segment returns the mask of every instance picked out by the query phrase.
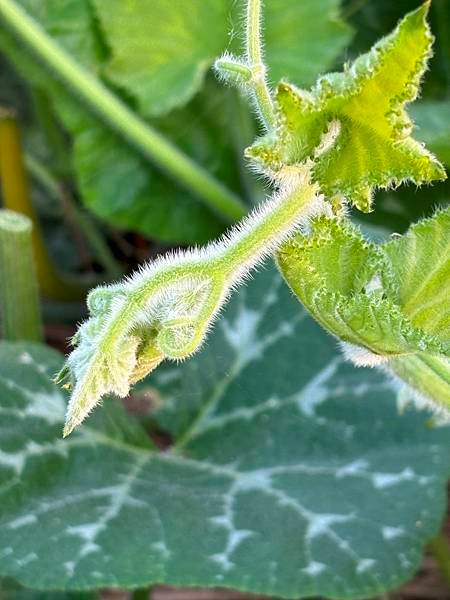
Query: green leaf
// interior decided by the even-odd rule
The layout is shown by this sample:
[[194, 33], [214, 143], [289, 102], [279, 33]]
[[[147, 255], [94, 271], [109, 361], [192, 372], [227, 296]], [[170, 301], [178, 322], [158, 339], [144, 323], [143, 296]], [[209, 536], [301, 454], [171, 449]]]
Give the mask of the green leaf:
[[164, 402], [157, 421], [173, 435], [174, 447], [162, 453], [153, 448], [137, 425], [124, 415], [119, 403], [111, 400], [66, 442], [60, 439], [66, 399], [48, 380], [63, 360], [44, 346], [0, 345], [0, 526], [2, 533], [0, 572], [36, 589], [80, 590], [106, 586], [127, 587], [163, 582], [184, 586], [223, 586], [286, 598], [321, 596], [345, 598], [374, 597], [408, 579], [420, 563], [423, 545], [438, 531], [445, 506], [450, 430], [426, 427], [425, 415], [410, 411], [400, 418], [396, 413], [394, 387], [383, 374], [355, 368], [343, 361], [326, 334], [300, 309], [273, 269], [261, 273], [232, 301], [202, 354], [188, 362], [157, 371], [145, 389]]
[[200, 89], [206, 72], [216, 57], [222, 53], [227, 44], [227, 30], [230, 18], [230, 4], [223, 0], [206, 0], [190, 2], [183, 0], [153, 0], [147, 3], [127, 2], [120, 0], [111, 0], [106, 3], [99, 0], [94, 0], [93, 4], [100, 20], [105, 37], [112, 50], [106, 73], [110, 80], [128, 90], [138, 99], [141, 110], [148, 116], [157, 116], [165, 114], [175, 107], [183, 106]]
[[370, 210], [374, 188], [395, 186], [409, 180], [417, 184], [445, 178], [443, 166], [425, 148], [411, 137], [412, 123], [405, 111], [405, 105], [416, 98], [420, 81], [430, 55], [432, 39], [426, 20], [427, 3], [401, 20], [395, 31], [376, 44], [369, 53], [361, 56], [341, 73], [333, 73], [322, 77], [310, 92], [298, 89], [285, 82], [279, 84], [276, 97], [278, 120], [277, 131], [256, 142], [248, 151], [248, 155], [270, 173], [276, 172], [286, 165], [301, 163], [309, 159], [313, 160], [315, 177], [327, 197], [343, 196], [364, 212]]
[[395, 238], [383, 245], [383, 251], [388, 258], [393, 279], [396, 283], [395, 292], [396, 300], [402, 311], [415, 326], [438, 338], [449, 351], [450, 348], [450, 207], [438, 212], [432, 217], [413, 225], [404, 236]]
[[[221, 55], [230, 43], [240, 52], [242, 42], [240, 28], [242, 21], [243, 0], [234, 3], [229, 0], [206, 0], [193, 2], [157, 0], [144, 4], [112, 0], [108, 3], [94, 0], [94, 6], [111, 53], [106, 72], [109, 79], [125, 89], [137, 99], [141, 111], [148, 116], [158, 116], [185, 104], [201, 88], [206, 71], [217, 57]], [[349, 40], [351, 30], [338, 16], [339, 0], [305, 0], [300, 3], [293, 0], [268, 0], [265, 4], [265, 27], [266, 55], [271, 79], [275, 81], [287, 75], [305, 85], [311, 85], [319, 73], [330, 65]], [[230, 36], [230, 21], [233, 26]]]
[[75, 592], [40, 592], [24, 588], [13, 581], [8, 579], [0, 579], [0, 592], [2, 600], [98, 600], [98, 595], [94, 592], [79, 593]]
[[313, 85], [318, 75], [331, 66], [336, 58], [345, 47], [351, 38], [352, 30], [339, 16], [340, 0], [305, 0], [301, 2], [294, 0], [266, 0], [264, 4], [264, 39], [266, 47], [265, 57], [267, 61], [270, 80], [276, 82], [285, 77], [304, 86]]
[[450, 100], [446, 101], [422, 102], [411, 108], [411, 112], [414, 119], [417, 124], [417, 137], [427, 145], [438, 157], [443, 162], [450, 166]]
[[[74, 158], [79, 184], [85, 203], [93, 212], [112, 224], [129, 229], [166, 242], [191, 243], [203, 243], [223, 232], [223, 224], [202, 203], [152, 168], [147, 161], [124, 145], [116, 135], [92, 120], [89, 126], [79, 131], [75, 138]], [[219, 145], [226, 136], [226, 130], [222, 128], [224, 116], [211, 123], [211, 116], [207, 111], [208, 107], [223, 103], [223, 98], [211, 84], [206, 91], [188, 107], [174, 114], [171, 122], [161, 122], [159, 129], [176, 140], [177, 145], [185, 149], [219, 177], [231, 181], [236, 180], [236, 170], [231, 150], [225, 144]]]
[[382, 249], [364, 239], [360, 231], [347, 220], [322, 216], [313, 220], [309, 235], [298, 235], [285, 245], [279, 253], [278, 260], [283, 275], [294, 292], [321, 325], [340, 340], [370, 351], [367, 355], [355, 356], [355, 362], [371, 364], [376, 360], [383, 361], [390, 357], [402, 354], [427, 350], [433, 353], [444, 353], [445, 348], [435, 330], [430, 331], [412, 322], [397, 301], [397, 285], [401, 285], [388, 265]]
[[[388, 31], [392, 29], [400, 18], [407, 12], [419, 5], [420, 0], [378, 0], [374, 2], [356, 2], [352, 0], [343, 0], [342, 13], [352, 26], [355, 32], [352, 42], [347, 51], [350, 56], [356, 56], [362, 52], [364, 52]], [[436, 38], [433, 49], [433, 57], [430, 63], [430, 69], [427, 73], [423, 88], [423, 98], [443, 98], [447, 94], [450, 83], [450, 38], [448, 34], [450, 23], [450, 14], [448, 10], [448, 0], [432, 0], [430, 8], [430, 18], [431, 28]]]
[[[189, 243], [204, 242], [221, 231], [224, 227], [209, 210], [158, 172], [132, 148], [95, 118], [57, 81], [50, 76], [4, 28], [0, 32], [0, 47], [14, 63], [24, 77], [33, 84], [46, 90], [63, 124], [74, 139], [73, 160], [77, 182], [84, 202], [94, 213], [113, 225], [130, 229], [166, 242]], [[21, 4], [67, 50], [96, 74], [101, 70], [103, 56], [102, 40], [98, 36], [94, 19], [87, 0], [69, 0], [63, 3], [47, 1], [22, 0]], [[180, 128], [181, 117], [175, 117], [177, 129], [161, 124], [170, 137], [181, 138], [181, 145], [192, 148], [193, 129], [208, 142], [192, 155], [212, 170], [221, 172], [217, 167], [222, 157], [222, 150], [216, 150], [216, 140], [225, 137], [222, 128], [223, 117], [219, 119], [209, 137], [208, 126], [211, 118], [201, 122], [192, 119], [192, 112], [199, 106], [187, 108], [185, 127]], [[232, 181], [237, 179], [237, 168], [231, 169], [232, 159], [228, 158], [224, 173], [233, 172]], [[204, 93], [213, 97], [204, 102], [205, 111], [212, 102], [220, 102], [213, 90]]]

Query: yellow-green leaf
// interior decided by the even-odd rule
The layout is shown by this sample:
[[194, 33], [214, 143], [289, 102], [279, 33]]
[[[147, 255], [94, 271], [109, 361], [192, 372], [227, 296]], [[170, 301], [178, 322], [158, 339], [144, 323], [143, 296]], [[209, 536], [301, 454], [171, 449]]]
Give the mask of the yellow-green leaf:
[[361, 56], [351, 64], [346, 65], [343, 72], [329, 74], [321, 78], [310, 93], [282, 81], [277, 88], [276, 101], [278, 126], [275, 132], [258, 141], [248, 151], [249, 156], [254, 158], [263, 169], [273, 173], [285, 165], [301, 163], [309, 159], [313, 160], [315, 176], [326, 196], [344, 196], [362, 211], [370, 211], [373, 189], [396, 186], [409, 180], [417, 184], [445, 178], [445, 172], [438, 160], [411, 136], [412, 122], [405, 110], [405, 106], [416, 98], [422, 76], [431, 53], [432, 37], [426, 19], [429, 4], [425, 3], [402, 20], [394, 31], [375, 45], [370, 52]]

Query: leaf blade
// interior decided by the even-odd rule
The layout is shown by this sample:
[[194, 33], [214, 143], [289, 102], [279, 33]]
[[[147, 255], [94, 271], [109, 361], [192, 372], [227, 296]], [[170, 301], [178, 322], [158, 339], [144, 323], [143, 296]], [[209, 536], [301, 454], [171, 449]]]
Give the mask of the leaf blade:
[[[373, 371], [356, 370], [341, 359], [326, 335], [300, 310], [274, 271], [265, 271], [230, 304], [206, 351], [181, 367], [158, 371], [149, 382], [166, 403], [157, 420], [163, 427], [169, 423], [177, 439], [188, 429], [192, 431], [183, 451], [158, 454], [146, 446], [139, 433], [124, 434], [124, 416], [117, 403], [111, 401], [67, 442], [58, 439], [63, 418], [64, 396], [50, 385], [47, 373], [55, 371], [61, 359], [47, 349], [26, 347], [31, 359], [19, 362], [25, 348], [0, 345], [0, 474], [3, 497], [0, 514], [4, 547], [13, 551], [0, 555], [0, 572], [40, 589], [88, 589], [107, 585], [134, 586], [164, 581], [177, 585], [218, 585], [286, 597], [321, 595], [349, 598], [372, 595], [406, 580], [420, 559], [423, 543], [438, 530], [443, 512], [448, 465], [445, 460], [450, 442], [448, 429], [431, 430], [424, 425], [424, 416], [411, 411], [399, 420], [393, 402], [395, 395], [388, 380]], [[27, 392], [37, 384], [45, 394], [57, 393], [59, 410], [48, 423], [37, 415], [43, 399]], [[5, 373], [18, 381], [21, 388], [17, 393], [3, 384]], [[4, 488], [14, 482], [15, 465], [21, 466], [19, 487]], [[47, 364], [43, 373], [36, 366]]]

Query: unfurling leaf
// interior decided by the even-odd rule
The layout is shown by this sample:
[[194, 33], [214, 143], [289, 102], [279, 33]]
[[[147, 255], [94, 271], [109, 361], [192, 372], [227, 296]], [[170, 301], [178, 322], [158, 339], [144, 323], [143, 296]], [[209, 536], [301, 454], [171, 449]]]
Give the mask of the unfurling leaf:
[[285, 165], [297, 164], [309, 159], [314, 160], [314, 177], [327, 197], [344, 197], [362, 211], [371, 209], [374, 188], [385, 188], [409, 181], [419, 184], [445, 178], [445, 171], [436, 158], [411, 136], [413, 124], [404, 107], [416, 98], [420, 82], [430, 56], [433, 38], [425, 21], [429, 4], [424, 5], [406, 16], [392, 33], [375, 45], [369, 53], [362, 55], [340, 73], [332, 73], [322, 77], [311, 91], [305, 91], [285, 82], [279, 83], [276, 94], [277, 126], [275, 131], [257, 141], [247, 152], [260, 168], [271, 175]]
[[[432, 218], [415, 225], [403, 236], [399, 236], [381, 245], [367, 241], [348, 220], [322, 216], [313, 220], [307, 235], [298, 235], [283, 246], [278, 255], [279, 266], [290, 287], [320, 324], [342, 342], [345, 353], [356, 365], [382, 365], [392, 369], [423, 396], [439, 405], [450, 408], [450, 365], [448, 359], [450, 352], [449, 336], [450, 330], [450, 271], [449, 253], [450, 241], [450, 209], [439, 212]], [[431, 371], [428, 377], [412, 376], [419, 372], [417, 362]]]
[[80, 328], [73, 340], [74, 349], [57, 379], [60, 383], [68, 379], [68, 386], [74, 389], [68, 408], [65, 436], [87, 416], [104, 394], [113, 393], [121, 397], [126, 396], [131, 385], [145, 376], [165, 359], [180, 360], [190, 356], [200, 348], [210, 326], [235, 285], [265, 257], [276, 250], [308, 215], [323, 210], [325, 202], [317, 194], [317, 185], [310, 183], [310, 169], [303, 167], [286, 169], [280, 176], [278, 192], [221, 239], [202, 248], [166, 256], [145, 267], [126, 282], [93, 290], [88, 297], [90, 317]]

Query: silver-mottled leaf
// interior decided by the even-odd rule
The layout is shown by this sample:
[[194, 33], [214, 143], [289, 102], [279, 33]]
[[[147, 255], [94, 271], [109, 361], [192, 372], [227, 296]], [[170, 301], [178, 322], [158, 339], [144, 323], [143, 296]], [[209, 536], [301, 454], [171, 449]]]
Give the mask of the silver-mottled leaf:
[[342, 360], [332, 341], [298, 305], [273, 269], [263, 272], [234, 298], [202, 353], [185, 364], [160, 370], [144, 386], [164, 403], [157, 421], [173, 435], [174, 445], [168, 452], [156, 452], [138, 426], [122, 413], [119, 403], [111, 400], [67, 441], [60, 440], [65, 400], [48, 380], [61, 361], [57, 354], [40, 346], [0, 345], [0, 529], [1, 533], [0, 574], [10, 576], [26, 585], [46, 589], [84, 589], [107, 586], [128, 587], [160, 582], [182, 585], [224, 586], [288, 598], [319, 595], [342, 598], [371, 597], [406, 580], [419, 564], [424, 543], [437, 532], [444, 509], [450, 430], [427, 428], [424, 414], [412, 412], [397, 416], [393, 384], [378, 372], [354, 368]]

